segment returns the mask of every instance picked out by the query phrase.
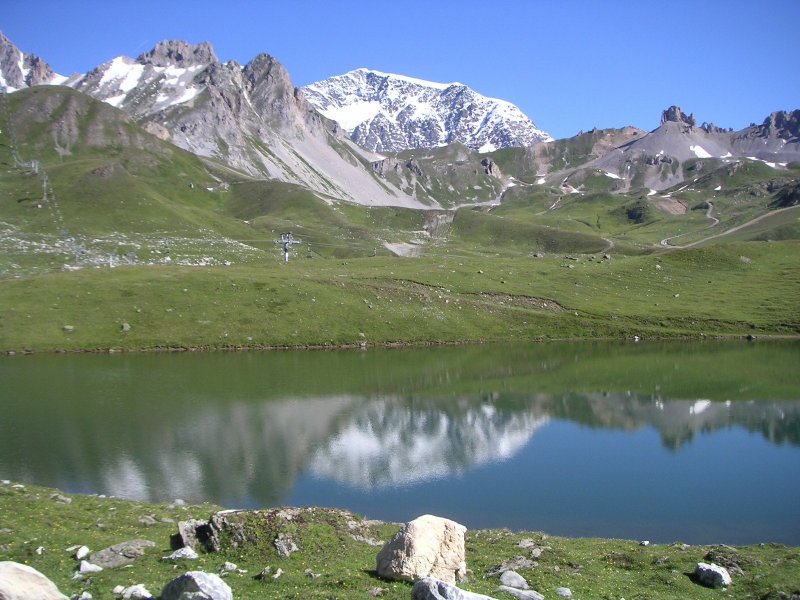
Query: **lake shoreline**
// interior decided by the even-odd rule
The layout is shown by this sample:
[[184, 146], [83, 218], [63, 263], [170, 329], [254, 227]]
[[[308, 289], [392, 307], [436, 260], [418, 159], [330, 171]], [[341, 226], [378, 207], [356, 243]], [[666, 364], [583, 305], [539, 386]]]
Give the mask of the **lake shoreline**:
[[247, 345], [156, 346], [150, 347], [100, 347], [47, 349], [43, 350], [25, 349], [0, 351], [0, 356], [36, 355], [45, 354], [107, 354], [166, 353], [230, 352], [232, 353], [247, 352], [319, 351], [421, 348], [475, 346], [529, 343], [534, 344], [561, 343], [584, 343], [618, 341], [635, 343], [642, 342], [685, 341], [746, 341], [750, 342], [765, 341], [800, 340], [800, 334], [762, 334], [756, 335], [740, 334], [684, 335], [617, 337], [610, 336], [598, 337], [535, 338], [527, 340], [514, 339], [500, 340], [421, 341], [397, 342], [370, 342], [333, 344], [263, 345], [259, 344]]
[[[220, 573], [222, 563], [235, 563], [237, 571], [224, 577], [236, 597], [308, 597], [325, 594], [347, 599], [361, 598], [370, 590], [380, 589], [382, 598], [397, 599], [410, 597], [412, 584], [382, 580], [372, 571], [379, 548], [397, 531], [399, 524], [365, 519], [346, 510], [316, 507], [251, 510], [252, 515], [264, 515], [258, 536], [232, 547], [228, 539], [218, 552], [200, 552], [198, 558], [168, 562], [159, 557], [171, 553], [170, 537], [177, 533], [177, 521], [206, 520], [221, 508], [210, 504], [191, 505], [178, 500], [157, 504], [93, 495], [64, 493], [56, 489], [2, 480], [0, 484], [0, 544], [3, 559], [30, 565], [43, 573], [70, 597], [88, 591], [99, 593], [121, 585], [143, 584], [156, 596], [166, 583], [186, 570]], [[557, 588], [570, 588], [577, 597], [634, 597], [644, 591], [655, 600], [679, 597], [708, 597], [715, 592], [699, 585], [691, 575], [697, 562], [714, 561], [732, 571], [733, 582], [725, 594], [732, 598], [783, 598], [795, 593], [800, 554], [797, 547], [766, 543], [745, 546], [670, 544], [652, 544], [646, 541], [605, 538], [567, 538], [540, 532], [491, 529], [466, 532], [468, 580], [458, 585], [463, 589], [499, 598], [497, 575], [490, 574], [499, 566], [516, 560], [516, 568], [536, 590], [552, 598]], [[123, 569], [108, 568], [76, 578], [79, 562], [74, 558], [75, 548], [84, 544], [91, 552], [132, 539], [152, 539], [154, 547]], [[298, 549], [282, 559], [272, 540], [289, 535]], [[257, 577], [267, 566], [271, 577]]]

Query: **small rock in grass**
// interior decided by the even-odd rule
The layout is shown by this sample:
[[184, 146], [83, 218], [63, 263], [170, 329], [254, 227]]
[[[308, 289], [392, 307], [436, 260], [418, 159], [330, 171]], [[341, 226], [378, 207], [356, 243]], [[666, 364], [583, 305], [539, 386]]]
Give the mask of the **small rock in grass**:
[[82, 573], [94, 573], [102, 571], [103, 567], [97, 565], [85, 560], [80, 561], [79, 572]]
[[188, 599], [205, 600], [233, 600], [232, 590], [218, 575], [197, 571], [189, 571], [168, 583], [164, 588], [161, 595], [161, 600], [184, 600]]
[[527, 581], [515, 571], [509, 570], [502, 573], [500, 577], [500, 581], [503, 585], [519, 589], [526, 590], [529, 588]]
[[196, 551], [189, 547], [185, 547], [179, 549], [175, 551], [171, 554], [167, 556], [162, 557], [161, 560], [164, 561], [174, 562], [183, 559], [191, 560], [195, 560], [199, 557]]
[[153, 596], [146, 588], [143, 584], [136, 584], [122, 589], [121, 594], [123, 600], [152, 600]]
[[572, 597], [572, 593], [570, 589], [565, 587], [560, 587], [556, 589], [556, 592], [559, 596], [567, 598], [571, 598]]
[[74, 555], [77, 560], [82, 560], [90, 555], [90, 549], [84, 545], [77, 548]]

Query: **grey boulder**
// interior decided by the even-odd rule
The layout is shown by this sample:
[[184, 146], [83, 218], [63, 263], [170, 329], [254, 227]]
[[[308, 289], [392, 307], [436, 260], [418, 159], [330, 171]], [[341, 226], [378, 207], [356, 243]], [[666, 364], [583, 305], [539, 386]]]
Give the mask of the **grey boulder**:
[[11, 561], [2, 561], [0, 565], [0, 599], [7, 600], [67, 600], [67, 596], [61, 593], [53, 582], [40, 572], [29, 566]]
[[423, 578], [416, 583], [412, 590], [412, 596], [413, 600], [494, 600], [493, 598], [484, 595], [462, 590], [455, 586], [438, 579], [432, 578]]
[[168, 583], [162, 591], [161, 600], [234, 600], [231, 589], [218, 575], [197, 571], [189, 571]]

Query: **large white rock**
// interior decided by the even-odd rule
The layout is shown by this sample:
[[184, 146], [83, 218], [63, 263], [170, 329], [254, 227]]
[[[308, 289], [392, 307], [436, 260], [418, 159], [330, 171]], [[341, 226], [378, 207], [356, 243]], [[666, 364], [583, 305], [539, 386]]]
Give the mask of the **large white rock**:
[[32, 567], [11, 561], [2, 561], [0, 565], [0, 600], [67, 600], [67, 596], [63, 595], [54, 584], [44, 575]]
[[465, 576], [466, 572], [464, 535], [467, 528], [451, 520], [431, 515], [424, 515], [405, 524], [401, 529], [382, 549], [377, 557], [377, 571], [379, 576], [388, 579], [415, 582], [427, 577], [433, 578], [452, 584]]
[[702, 585], [713, 588], [730, 586], [732, 582], [729, 572], [723, 567], [713, 564], [701, 563], [697, 563], [695, 573], [697, 581]]

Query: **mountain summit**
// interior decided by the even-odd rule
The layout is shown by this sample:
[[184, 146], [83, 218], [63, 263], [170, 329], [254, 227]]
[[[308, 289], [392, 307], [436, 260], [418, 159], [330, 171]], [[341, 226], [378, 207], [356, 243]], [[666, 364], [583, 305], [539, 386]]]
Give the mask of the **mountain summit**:
[[506, 101], [484, 97], [465, 85], [458, 83], [441, 84], [362, 68], [303, 87], [307, 100], [325, 116], [339, 123], [350, 135], [351, 139], [366, 149], [381, 152], [394, 152], [416, 148], [432, 148], [459, 142], [476, 151], [485, 152], [512, 146], [530, 146], [537, 142], [552, 141], [552, 137], [540, 129], [516, 106]]

